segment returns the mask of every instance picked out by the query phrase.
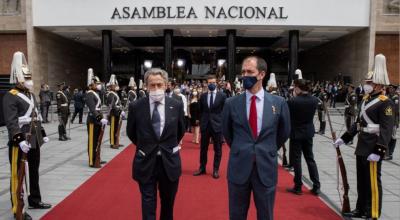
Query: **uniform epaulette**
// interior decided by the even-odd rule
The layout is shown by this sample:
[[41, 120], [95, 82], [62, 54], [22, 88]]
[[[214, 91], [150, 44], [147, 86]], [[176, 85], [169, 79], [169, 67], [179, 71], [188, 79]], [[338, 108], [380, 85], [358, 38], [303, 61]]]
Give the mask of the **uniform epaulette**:
[[9, 92], [13, 95], [17, 95], [19, 93], [18, 90], [15, 89], [11, 89]]
[[382, 101], [384, 101], [388, 99], [388, 97], [384, 95], [379, 95], [379, 97], [378, 98]]

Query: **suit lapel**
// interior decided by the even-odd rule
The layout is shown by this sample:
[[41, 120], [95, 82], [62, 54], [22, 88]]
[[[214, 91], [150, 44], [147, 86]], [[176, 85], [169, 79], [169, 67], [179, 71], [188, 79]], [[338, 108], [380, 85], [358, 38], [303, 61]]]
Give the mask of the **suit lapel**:
[[[243, 125], [245, 125], [246, 128], [249, 135], [254, 139], [254, 137], [251, 130], [249, 122], [247, 118], [247, 112], [246, 93], [242, 93], [240, 98], [240, 102], [237, 108], [241, 120]], [[243, 109], [242, 105], [243, 107], [244, 105], [244, 111]]]
[[160, 134], [160, 138], [164, 135], [167, 129], [166, 129], [169, 124], [170, 124], [170, 120], [173, 112], [172, 111], [174, 110], [174, 106], [171, 104], [171, 100], [170, 99], [166, 97], [165, 100], [165, 111], [164, 109], [165, 115], [165, 121], [163, 130], [161, 136]]
[[276, 108], [273, 105], [271, 97], [271, 95], [266, 92], [264, 92], [264, 103], [262, 119], [262, 126], [260, 132], [261, 135], [267, 127], [273, 122], [273, 117], [274, 117], [272, 108]]

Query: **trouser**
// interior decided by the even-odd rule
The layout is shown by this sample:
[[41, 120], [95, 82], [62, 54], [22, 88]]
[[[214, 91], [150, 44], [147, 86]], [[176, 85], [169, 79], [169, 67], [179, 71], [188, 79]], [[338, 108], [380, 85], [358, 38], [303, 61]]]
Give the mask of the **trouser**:
[[313, 148], [313, 138], [307, 138], [305, 139], [290, 139], [290, 142], [292, 145], [294, 160], [292, 164], [294, 168], [294, 183], [296, 189], [301, 189], [302, 183], [302, 168], [301, 164], [302, 154], [303, 154], [306, 161], [311, 181], [313, 182], [313, 188], [320, 189], [319, 175], [316, 162], [315, 162], [312, 148]]
[[89, 166], [94, 166], [94, 163], [97, 158], [97, 150], [98, 140], [101, 129], [101, 124], [87, 123], [88, 139], [88, 150], [89, 162]]
[[320, 123], [320, 127], [319, 132], [323, 134], [325, 133], [326, 126], [326, 122], [325, 113], [323, 110], [318, 110], [318, 118]]
[[42, 103], [40, 107], [41, 107], [41, 114], [44, 122], [48, 122], [48, 112], [50, 104], [50, 102], [44, 102], [46, 103]]
[[391, 156], [393, 155], [396, 144], [396, 140], [397, 126], [395, 125], [393, 129], [393, 131], [391, 139], [388, 145], [388, 149], [387, 153], [390, 157]]
[[66, 113], [61, 113], [61, 115], [60, 113], [58, 117], [59, 119], [59, 123], [58, 130], [60, 138], [62, 136], [66, 136], [66, 128], [68, 121], [68, 114]]
[[356, 207], [361, 213], [366, 213], [367, 215], [377, 219], [380, 216], [382, 207], [382, 193], [381, 172], [381, 168], [382, 162], [371, 162], [367, 160], [367, 156], [358, 156], [357, 154], [356, 159], [357, 181], [357, 192], [358, 196], [357, 200]]
[[350, 131], [352, 126], [353, 125], [355, 121], [355, 117], [351, 115], [345, 115], [345, 123], [347, 131]]
[[111, 115], [110, 120], [110, 144], [114, 146], [115, 145], [119, 145], [119, 134], [118, 130], [119, 126], [120, 116], [117, 116]]
[[263, 184], [260, 179], [259, 176], [256, 163], [255, 162], [252, 171], [248, 181], [243, 184], [236, 184], [228, 181], [229, 201], [229, 220], [246, 220], [250, 203], [251, 193], [253, 190], [253, 197], [257, 211], [257, 220], [273, 220], [273, 214], [275, 197], [276, 187], [272, 186], [268, 187]]
[[75, 107], [74, 113], [72, 117], [71, 122], [73, 122], [77, 114], [78, 115], [79, 113], [79, 123], [82, 123], [83, 112], [83, 108], [77, 108]]
[[157, 156], [157, 160], [154, 173], [149, 182], [145, 183], [140, 183], [139, 181], [139, 186], [141, 194], [142, 210], [142, 220], [156, 220], [157, 194], [157, 186], [159, 191], [161, 207], [160, 220], [173, 220], [173, 215], [174, 203], [179, 183], [179, 179], [175, 181], [170, 181], [165, 171], [161, 156]]
[[[41, 196], [39, 184], [39, 176], [40, 154], [40, 148], [36, 149], [31, 149], [27, 154], [27, 159], [29, 166], [29, 190], [30, 194], [28, 196], [28, 201], [29, 205], [33, 205], [41, 202]], [[15, 214], [17, 210], [18, 203], [18, 199], [20, 195], [17, 195], [18, 181], [18, 175], [20, 164], [22, 157], [22, 152], [18, 146], [10, 146], [9, 149], [9, 159], [11, 171], [10, 186], [10, 191], [12, 208], [12, 212]]]
[[214, 132], [211, 126], [208, 126], [206, 130], [201, 132], [201, 138], [200, 159], [200, 169], [202, 169], [206, 170], [208, 148], [210, 141], [210, 137], [212, 138], [214, 149], [214, 160], [213, 169], [217, 171], [219, 170], [222, 154], [222, 134], [219, 132]]

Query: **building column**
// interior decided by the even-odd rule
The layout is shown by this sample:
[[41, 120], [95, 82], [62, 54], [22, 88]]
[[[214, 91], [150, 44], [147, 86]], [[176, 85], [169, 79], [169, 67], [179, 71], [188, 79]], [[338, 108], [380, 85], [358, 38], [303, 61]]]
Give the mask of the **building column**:
[[173, 41], [173, 30], [167, 29], [168, 30], [164, 30], [164, 67], [170, 77], [174, 76], [173, 75], [172, 70], [172, 60], [173, 44], [172, 39]]
[[227, 73], [226, 80], [228, 80], [232, 83], [235, 79], [236, 73], [236, 68], [235, 70], [236, 64], [236, 30], [227, 30], [226, 35], [227, 33]]
[[299, 31], [297, 30], [290, 30], [289, 33], [289, 65], [288, 80], [288, 84], [290, 85], [293, 79], [293, 78], [295, 71], [298, 67], [298, 58], [299, 38]]
[[111, 57], [112, 53], [112, 31], [110, 30], [102, 30], [102, 59], [103, 57], [102, 64], [102, 73], [100, 77], [103, 82], [107, 81], [112, 73]]

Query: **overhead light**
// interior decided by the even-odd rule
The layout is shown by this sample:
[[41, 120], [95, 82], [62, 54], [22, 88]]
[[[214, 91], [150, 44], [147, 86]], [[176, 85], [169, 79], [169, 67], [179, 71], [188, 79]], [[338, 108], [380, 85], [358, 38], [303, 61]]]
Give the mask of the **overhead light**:
[[148, 69], [152, 68], [152, 60], [145, 60], [144, 62], [144, 66], [147, 70]]
[[177, 62], [177, 66], [179, 67], [183, 67], [185, 62], [184, 61], [183, 59], [178, 59]]
[[221, 67], [225, 64], [226, 60], [224, 59], [218, 59], [217, 64], [218, 62], [218, 67]]

